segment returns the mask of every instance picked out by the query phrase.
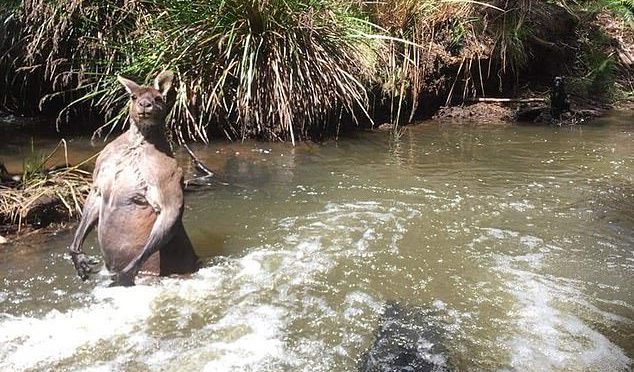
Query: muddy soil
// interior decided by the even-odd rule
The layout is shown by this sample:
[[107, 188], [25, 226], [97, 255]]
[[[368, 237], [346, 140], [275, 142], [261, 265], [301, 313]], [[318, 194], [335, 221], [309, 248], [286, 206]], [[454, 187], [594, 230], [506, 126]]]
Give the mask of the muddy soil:
[[511, 124], [514, 120], [514, 115], [516, 110], [511, 107], [503, 105], [499, 103], [486, 103], [480, 102], [476, 104], [447, 107], [443, 107], [434, 115], [433, 119], [442, 121], [459, 122], [467, 122], [471, 124], [476, 124], [489, 125], [493, 123], [504, 124]]

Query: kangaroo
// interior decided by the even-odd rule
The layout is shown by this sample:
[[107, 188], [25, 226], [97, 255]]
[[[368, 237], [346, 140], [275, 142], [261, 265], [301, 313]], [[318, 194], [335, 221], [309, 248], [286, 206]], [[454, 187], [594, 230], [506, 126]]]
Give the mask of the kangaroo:
[[84, 254], [81, 247], [88, 233], [97, 225], [98, 242], [107, 268], [113, 274], [113, 285], [132, 286], [138, 273], [145, 272], [155, 275], [164, 275], [190, 273], [198, 269], [198, 259], [182, 223], [183, 205], [183, 173], [176, 161], [166, 136], [165, 119], [170, 106], [167, 102], [167, 94], [172, 86], [173, 74], [170, 70], [156, 76], [153, 87], [142, 86], [118, 75], [118, 80], [130, 95], [129, 114], [131, 124], [128, 130], [106, 146], [98, 156], [93, 176], [93, 184], [84, 206], [81, 220], [69, 249], [75, 269], [82, 280], [86, 280], [93, 264], [92, 260]]

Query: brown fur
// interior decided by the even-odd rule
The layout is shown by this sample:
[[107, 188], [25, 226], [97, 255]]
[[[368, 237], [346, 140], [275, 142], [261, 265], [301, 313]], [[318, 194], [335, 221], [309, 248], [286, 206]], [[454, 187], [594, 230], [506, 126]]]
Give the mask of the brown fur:
[[140, 271], [161, 275], [194, 272], [198, 266], [198, 259], [182, 224], [183, 200], [183, 174], [174, 157], [165, 135], [165, 116], [168, 110], [165, 97], [171, 86], [172, 72], [165, 72], [156, 78], [154, 87], [140, 86], [129, 80], [119, 77], [120, 81], [131, 95], [130, 110], [131, 128], [104, 148], [97, 160], [94, 174], [93, 187], [85, 203], [82, 219], [70, 248], [72, 260], [79, 275], [84, 281], [88, 276], [90, 262], [80, 249], [87, 233], [97, 224], [98, 239], [107, 269], [115, 273], [115, 282], [124, 285], [133, 285], [136, 274]]

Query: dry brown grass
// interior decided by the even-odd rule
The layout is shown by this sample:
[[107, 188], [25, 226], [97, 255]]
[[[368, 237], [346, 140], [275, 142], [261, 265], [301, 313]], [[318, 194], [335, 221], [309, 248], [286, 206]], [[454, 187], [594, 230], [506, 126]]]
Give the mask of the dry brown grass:
[[29, 218], [32, 211], [37, 207], [42, 207], [43, 202], [54, 204], [58, 201], [62, 203], [68, 218], [75, 218], [81, 215], [81, 210], [86, 196], [90, 188], [90, 173], [77, 169], [71, 168], [49, 174], [46, 178], [18, 189], [4, 186], [0, 186], [0, 221], [17, 227], [18, 231], [26, 224], [30, 223]]
[[[465, 87], [469, 86], [470, 74], [470, 65], [488, 53], [488, 46], [482, 43], [481, 32], [474, 21], [477, 9], [484, 6], [468, 1], [449, 2], [435, 1], [391, 0], [374, 3], [371, 7], [372, 18], [375, 23], [397, 38], [388, 42], [384, 47], [383, 60], [380, 64], [383, 68], [379, 73], [383, 82], [383, 90], [390, 97], [392, 110], [392, 120], [396, 123], [402, 120], [404, 102], [410, 102], [408, 122], [412, 120], [418, 107], [419, 97], [425, 91], [439, 93], [447, 87], [434, 86], [435, 82], [430, 81], [432, 76], [438, 73], [438, 66], [455, 66], [459, 69], [454, 82], [461, 76], [466, 80]], [[453, 86], [449, 93], [450, 98], [453, 91]]]
[[80, 168], [86, 163], [93, 160], [96, 155], [75, 166], [69, 166], [67, 160], [65, 167], [60, 168], [49, 171], [45, 170], [46, 162], [58, 151], [64, 150], [66, 152], [65, 142], [61, 141], [54, 151], [40, 162], [36, 169], [25, 170], [19, 183], [14, 186], [0, 185], [0, 223], [13, 228], [19, 232], [22, 227], [28, 224], [36, 223], [40, 218], [38, 209], [45, 210], [53, 208], [68, 219], [79, 217], [86, 197], [90, 189], [92, 174]]

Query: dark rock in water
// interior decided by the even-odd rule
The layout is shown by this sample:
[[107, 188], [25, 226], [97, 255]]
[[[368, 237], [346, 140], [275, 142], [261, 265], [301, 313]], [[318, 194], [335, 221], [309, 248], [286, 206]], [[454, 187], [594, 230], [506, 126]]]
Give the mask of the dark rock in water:
[[64, 206], [61, 200], [58, 196], [52, 196], [44, 194], [37, 198], [29, 207], [29, 209], [26, 215], [26, 220], [31, 224], [38, 228], [46, 227], [55, 222], [67, 220], [66, 214], [64, 212]]
[[519, 122], [526, 123], [546, 123], [550, 120], [545, 120], [545, 117], [550, 115], [548, 107], [542, 105], [540, 106], [532, 106], [521, 108], [515, 113], [515, 120]]
[[532, 106], [520, 108], [515, 114], [515, 120], [520, 124], [543, 125], [550, 125], [556, 127], [580, 125], [590, 119], [601, 116], [605, 110], [600, 108], [586, 109], [578, 109], [573, 111], [568, 108], [564, 111], [558, 112], [558, 118], [553, 117], [552, 113], [552, 109], [543, 105], [538, 106]]
[[360, 372], [438, 372], [449, 371], [446, 354], [444, 349], [440, 342], [441, 338], [441, 332], [438, 327], [433, 325], [430, 319], [430, 311], [418, 308], [406, 307], [390, 301], [386, 306], [380, 322], [375, 341], [371, 348], [365, 353], [359, 367]]

